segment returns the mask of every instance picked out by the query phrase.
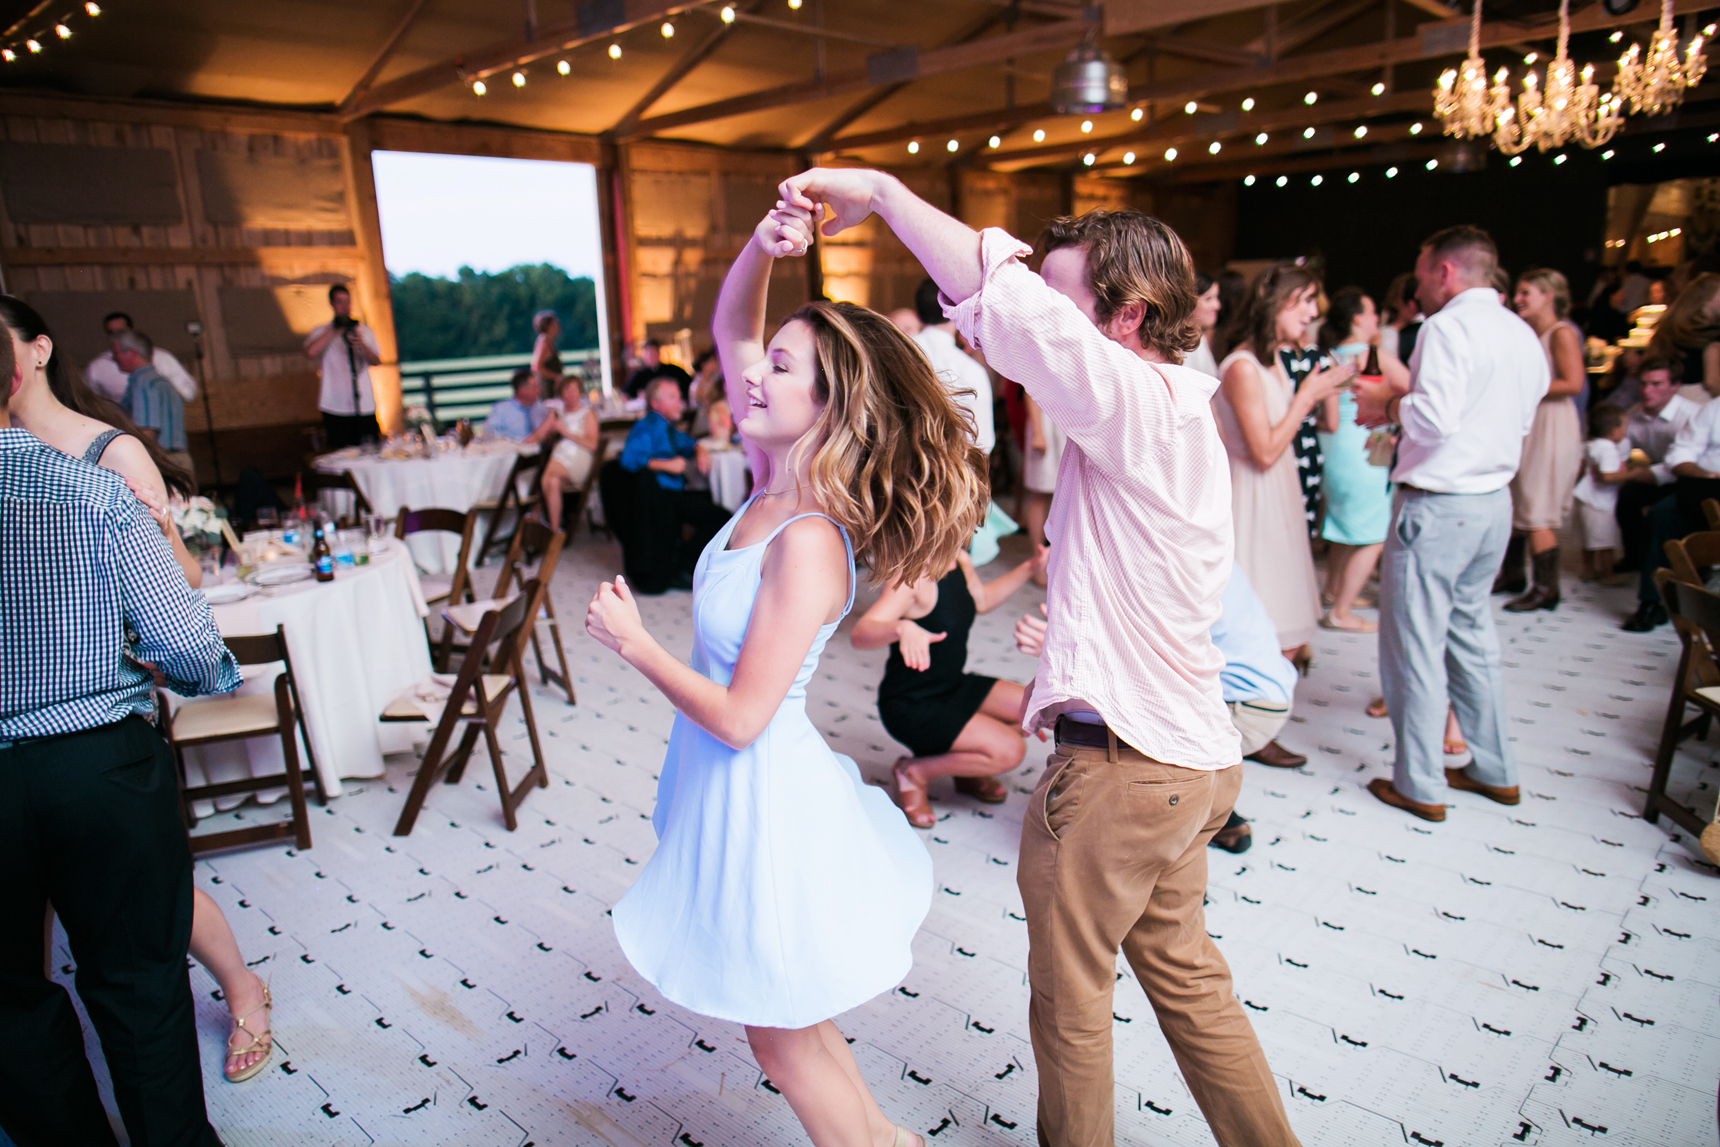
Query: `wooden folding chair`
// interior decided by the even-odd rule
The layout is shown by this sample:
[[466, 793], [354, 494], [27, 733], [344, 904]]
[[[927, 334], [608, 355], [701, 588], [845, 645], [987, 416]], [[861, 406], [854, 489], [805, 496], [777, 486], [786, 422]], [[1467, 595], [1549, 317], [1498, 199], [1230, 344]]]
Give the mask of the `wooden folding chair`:
[[[510, 600], [510, 590], [516, 593], [534, 577], [542, 584], [542, 607], [530, 623], [530, 639], [543, 683], [558, 685], [566, 692], [570, 706], [577, 704], [564, 647], [549, 588], [566, 539], [566, 533], [553, 531], [537, 521], [527, 521], [516, 530], [491, 599], [447, 608], [443, 611], [445, 620], [465, 634], [473, 634], [486, 611], [499, 608]], [[551, 669], [542, 652], [539, 629], [546, 624], [558, 659], [559, 671]], [[536, 571], [529, 569], [535, 561]]]
[[373, 511], [371, 506], [350, 469], [335, 475], [310, 468], [301, 474], [302, 485], [307, 501], [318, 502], [321, 492], [328, 490], [345, 491], [352, 495], [354, 506], [353, 515], [339, 519], [336, 524], [345, 527], [362, 524]]
[[[183, 812], [189, 827], [196, 825], [195, 801], [287, 787], [292, 813], [288, 821], [190, 837], [193, 854], [291, 837], [302, 850], [312, 846], [296, 737], [304, 726], [284, 628], [278, 627], [273, 634], [224, 637], [225, 643], [241, 666], [282, 663], [283, 671], [275, 677], [273, 694], [246, 694], [184, 702], [162, 721], [163, 731], [178, 761]], [[286, 768], [284, 776], [274, 775], [196, 786], [187, 784], [183, 750], [189, 747], [275, 735], [281, 741]], [[327, 805], [307, 733], [305, 743], [319, 802]], [[165, 695], [158, 698], [159, 712], [168, 713]]]
[[[515, 812], [533, 786], [548, 787], [548, 779], [524, 674], [522, 653], [531, 618], [541, 603], [541, 584], [534, 579], [505, 607], [487, 611], [478, 626], [470, 649], [442, 707], [439, 719], [393, 834], [399, 836], [409, 835], [433, 784], [445, 775], [446, 783], [457, 784], [481, 734], [485, 738], [507, 829], [513, 831], [517, 824]], [[496, 732], [510, 696], [518, 694], [532, 750], [533, 765], [517, 786], [509, 785]], [[430, 720], [414, 699], [423, 682], [389, 704], [379, 718], [386, 722], [410, 722]], [[450, 754], [447, 749], [457, 726], [464, 728], [458, 747]], [[486, 667], [484, 655], [494, 646]]]
[[[1687, 831], [1699, 837], [1708, 823], [1668, 796], [1666, 789], [1673, 759], [1679, 742], [1694, 735], [1705, 740], [1714, 717], [1720, 714], [1720, 665], [1716, 661], [1716, 642], [1720, 640], [1720, 596], [1674, 577], [1670, 570], [1657, 570], [1655, 582], [1683, 645], [1643, 813], [1644, 821], [1656, 824], [1662, 812]], [[1694, 706], [1699, 714], [1688, 723], [1683, 719], [1686, 705]]]
[[1665, 544], [1665, 550], [1669, 564], [1676, 579], [1695, 586], [1704, 586], [1705, 580], [1702, 571], [1720, 564], [1720, 531], [1697, 531], [1681, 539], [1669, 539]]
[[[474, 564], [482, 566], [486, 561], [492, 549], [507, 545], [513, 537], [513, 532], [497, 537], [503, 520], [512, 511], [515, 516], [515, 528], [526, 519], [527, 514], [542, 503], [541, 487], [543, 472], [550, 458], [550, 450], [540, 449], [534, 454], [522, 454], [517, 458], [496, 498], [473, 505], [473, 512], [489, 512], [490, 519]], [[523, 482], [529, 491], [523, 494], [519, 491]]]
[[1702, 508], [1709, 530], [1714, 531], [1720, 531], [1720, 500], [1709, 498], [1702, 501]]
[[[403, 541], [413, 534], [432, 531], [457, 534], [461, 541], [454, 570], [445, 586], [438, 578], [420, 578], [426, 602], [434, 615], [440, 605], [456, 605], [476, 600], [470, 578], [470, 555], [478, 522], [478, 514], [438, 508], [413, 511], [402, 507], [396, 526], [396, 537]], [[465, 647], [455, 645], [453, 627], [444, 623], [441, 638], [433, 635], [428, 615], [424, 622], [427, 642], [431, 650], [433, 667], [439, 672], [446, 672], [453, 653], [463, 651]]]

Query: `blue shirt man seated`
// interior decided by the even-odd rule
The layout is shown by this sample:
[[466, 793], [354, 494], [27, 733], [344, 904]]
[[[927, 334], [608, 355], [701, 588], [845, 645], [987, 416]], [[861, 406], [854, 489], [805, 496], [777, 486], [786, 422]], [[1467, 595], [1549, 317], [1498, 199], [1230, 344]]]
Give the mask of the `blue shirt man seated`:
[[495, 403], [486, 419], [485, 427], [491, 435], [525, 443], [540, 444], [561, 430], [559, 420], [541, 397], [541, 380], [528, 366], [515, 371], [512, 380], [514, 396]]
[[685, 412], [685, 404], [678, 382], [669, 378], [659, 378], [652, 383], [648, 391], [649, 412], [630, 430], [620, 457], [621, 466], [631, 473], [646, 469], [655, 471], [658, 485], [665, 489], [682, 490], [686, 488], [686, 475], [689, 465], [696, 466], [701, 473], [709, 473], [710, 461], [704, 449], [677, 427]]

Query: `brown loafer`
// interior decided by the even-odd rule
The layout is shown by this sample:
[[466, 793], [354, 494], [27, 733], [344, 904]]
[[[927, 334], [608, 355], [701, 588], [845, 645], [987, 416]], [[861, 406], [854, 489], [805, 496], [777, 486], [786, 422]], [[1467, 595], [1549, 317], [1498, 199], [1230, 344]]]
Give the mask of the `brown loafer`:
[[1009, 790], [992, 776], [979, 777], [955, 777], [954, 786], [957, 793], [971, 796], [982, 803], [995, 804], [1006, 803]]
[[1412, 800], [1399, 793], [1391, 781], [1385, 778], [1375, 778], [1368, 783], [1368, 790], [1382, 802], [1410, 813], [1422, 819], [1432, 822], [1442, 822], [1446, 816], [1446, 807], [1442, 804], [1428, 804]]
[[1446, 781], [1450, 787], [1464, 791], [1476, 793], [1503, 805], [1514, 806], [1520, 804], [1520, 791], [1518, 786], [1499, 787], [1482, 784], [1468, 777], [1462, 768], [1445, 768]]
[[1297, 768], [1307, 763], [1308, 757], [1289, 751], [1273, 740], [1254, 753], [1244, 758], [1274, 768]]

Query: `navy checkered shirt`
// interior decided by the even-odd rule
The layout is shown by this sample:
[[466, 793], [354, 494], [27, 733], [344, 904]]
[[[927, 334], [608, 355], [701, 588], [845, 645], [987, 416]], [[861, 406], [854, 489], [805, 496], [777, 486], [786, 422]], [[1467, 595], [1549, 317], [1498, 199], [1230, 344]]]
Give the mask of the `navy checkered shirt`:
[[133, 714], [153, 715], [153, 675], [143, 663], [154, 663], [175, 693], [188, 696], [231, 691], [242, 683], [239, 667], [217, 633], [207, 600], [190, 588], [159, 527], [118, 476], [59, 453], [20, 428], [0, 428], [0, 741], [73, 733], [113, 723]]

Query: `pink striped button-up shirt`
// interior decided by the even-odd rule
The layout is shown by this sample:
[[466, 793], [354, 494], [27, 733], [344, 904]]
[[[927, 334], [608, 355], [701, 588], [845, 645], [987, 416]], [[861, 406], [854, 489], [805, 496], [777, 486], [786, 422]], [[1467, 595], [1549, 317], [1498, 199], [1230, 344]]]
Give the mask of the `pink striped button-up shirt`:
[[991, 368], [1020, 383], [1067, 437], [1046, 532], [1050, 543], [1048, 630], [1024, 724], [1028, 732], [1053, 725], [1058, 714], [1086, 707], [1097, 711], [1119, 737], [1156, 761], [1213, 771], [1240, 762], [1240, 741], [1221, 696], [1222, 657], [1210, 638], [1230, 572], [1234, 545], [1228, 460], [1209, 404], [1218, 380], [1188, 367], [1150, 363], [1109, 339], [1070, 302], [1019, 261], [1031, 250], [1000, 229], [982, 232], [983, 285], [975, 295], [945, 310], [964, 336], [982, 349]]

